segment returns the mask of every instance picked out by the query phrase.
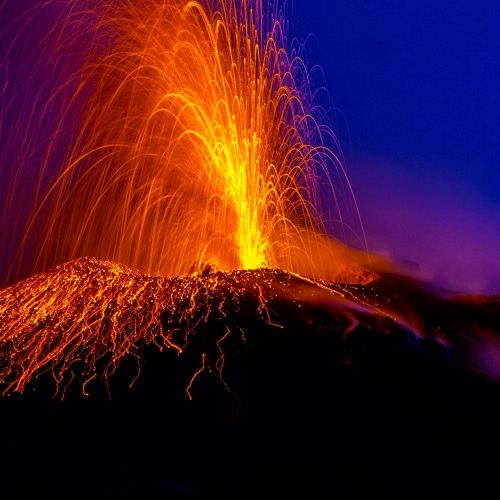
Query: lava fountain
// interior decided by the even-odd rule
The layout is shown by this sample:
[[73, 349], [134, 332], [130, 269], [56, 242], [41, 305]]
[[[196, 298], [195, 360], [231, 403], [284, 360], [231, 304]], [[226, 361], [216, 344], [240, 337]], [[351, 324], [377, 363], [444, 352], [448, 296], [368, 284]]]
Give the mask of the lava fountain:
[[[148, 273], [176, 276], [197, 270], [206, 263], [223, 270], [277, 267], [315, 277], [327, 274], [333, 279], [341, 270], [339, 249], [324, 235], [347, 232], [355, 217], [344, 218], [341, 205], [355, 207], [332, 131], [321, 123], [320, 109], [315, 105], [309, 70], [300, 57], [298, 45], [289, 51], [281, 11], [259, 0], [156, 1], [122, 1], [48, 2], [46, 6], [59, 7], [59, 19], [42, 38], [31, 78], [43, 80], [46, 64], [60, 69], [69, 53], [77, 53], [74, 68], [60, 70], [67, 73], [46, 96], [38, 89], [20, 106], [35, 108], [41, 115], [34, 127], [52, 125], [41, 164], [33, 166], [34, 149], [41, 148], [19, 119], [9, 136], [11, 145], [23, 135], [22, 148], [13, 165], [2, 166], [10, 185], [3, 218], [10, 221], [19, 204], [17, 196], [29, 177], [31, 184], [31, 203], [22, 237], [15, 250], [9, 275], [11, 282], [74, 258], [90, 256], [114, 261]], [[317, 252], [335, 254], [318, 264]], [[29, 17], [24, 29], [29, 30], [36, 17]], [[324, 269], [327, 261], [336, 263], [333, 269]]]
[[[211, 325], [212, 336], [199, 350], [200, 367], [193, 376], [212, 368], [222, 378], [226, 342], [232, 337], [244, 341], [248, 323], [243, 317], [254, 316], [276, 328], [314, 308], [323, 308], [347, 333], [360, 326], [385, 329], [385, 319], [417, 333], [446, 340], [440, 325], [450, 325], [443, 314], [430, 326], [410, 304], [381, 300], [374, 286], [392, 267], [379, 258], [340, 243], [363, 233], [334, 132], [324, 124], [324, 114], [316, 103], [311, 70], [301, 58], [301, 45], [287, 40], [283, 8], [260, 0], [48, 0], [22, 12], [2, 31], [1, 46], [6, 55], [1, 67], [1, 207], [2, 246], [0, 252], [4, 289], [0, 291], [0, 377], [5, 393], [21, 391], [38, 375], [50, 370], [61, 393], [78, 370], [86, 382], [113, 373], [125, 356], [140, 359], [141, 345], [148, 344], [182, 353], [195, 343], [201, 325]], [[414, 286], [407, 300], [422, 295]], [[22, 88], [12, 88], [11, 81], [23, 81]], [[484, 335], [491, 339], [491, 321]]]

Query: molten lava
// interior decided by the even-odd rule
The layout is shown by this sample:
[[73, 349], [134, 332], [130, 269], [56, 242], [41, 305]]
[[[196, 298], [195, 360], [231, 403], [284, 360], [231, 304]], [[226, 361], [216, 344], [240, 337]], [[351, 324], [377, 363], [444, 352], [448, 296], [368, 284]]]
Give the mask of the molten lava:
[[[28, 382], [46, 371], [51, 371], [61, 394], [76, 373], [83, 376], [84, 386], [98, 375], [108, 378], [125, 357], [135, 356], [139, 366], [141, 347], [152, 344], [161, 349], [174, 349], [181, 355], [208, 324], [210, 334], [205, 336], [201, 354], [202, 368], [217, 370], [221, 378], [224, 361], [223, 344], [231, 337], [237, 337], [237, 342], [245, 342], [244, 331], [252, 319], [274, 328], [283, 328], [277, 321], [300, 317], [309, 304], [316, 304], [336, 314], [338, 326], [344, 324], [346, 333], [365, 316], [373, 315], [373, 306], [360, 306], [362, 293], [353, 301], [348, 286], [316, 282], [278, 270], [268, 269], [226, 272], [210, 270], [182, 277], [170, 278], [140, 275], [123, 266], [93, 259], [80, 259], [62, 265], [48, 272], [34, 276], [0, 292], [0, 351], [3, 355], [0, 364], [0, 380], [5, 387], [4, 393], [24, 390]], [[277, 314], [281, 303], [289, 309], [286, 314]]]

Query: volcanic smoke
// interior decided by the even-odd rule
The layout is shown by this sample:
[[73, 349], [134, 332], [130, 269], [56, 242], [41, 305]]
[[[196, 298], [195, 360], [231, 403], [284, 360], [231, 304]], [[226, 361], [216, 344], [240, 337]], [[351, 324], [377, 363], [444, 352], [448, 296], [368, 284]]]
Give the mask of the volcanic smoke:
[[[325, 123], [324, 113], [317, 104], [311, 70], [301, 58], [302, 46], [287, 39], [283, 7], [260, 0], [47, 0], [19, 13], [3, 31], [0, 44], [6, 55], [0, 69], [1, 155], [0, 226], [2, 230], [0, 310], [0, 379], [5, 394], [24, 391], [28, 383], [44, 372], [52, 372], [60, 394], [79, 371], [83, 378], [83, 392], [90, 380], [111, 375], [126, 356], [141, 359], [141, 346], [150, 345], [183, 353], [195, 341], [202, 327], [209, 325], [213, 335], [200, 350], [200, 364], [186, 390], [202, 371], [212, 369], [223, 379], [224, 346], [231, 338], [243, 343], [251, 331], [247, 317], [256, 317], [274, 328], [282, 328], [289, 317], [306, 317], [309, 310], [323, 308], [346, 335], [360, 326], [385, 330], [397, 325], [422, 337], [431, 336], [446, 344], [464, 323], [496, 353], [496, 313], [482, 314], [477, 327], [478, 308], [499, 309], [495, 299], [438, 298], [421, 285], [393, 274], [397, 268], [380, 258], [341, 244], [342, 237], [364, 248], [361, 225], [334, 132]], [[417, 312], [415, 301], [436, 312], [431, 319]], [[390, 280], [407, 292], [394, 293], [387, 285]], [[11, 81], [23, 80], [23, 88], [12, 88]], [[470, 346], [468, 336], [457, 344]]]

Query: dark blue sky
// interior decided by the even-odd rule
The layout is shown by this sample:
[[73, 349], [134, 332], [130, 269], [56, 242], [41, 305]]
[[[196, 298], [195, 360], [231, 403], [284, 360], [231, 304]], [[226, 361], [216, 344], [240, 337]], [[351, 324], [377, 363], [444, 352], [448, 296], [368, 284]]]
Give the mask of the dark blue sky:
[[[400, 258], [418, 261], [432, 276], [445, 258], [461, 269], [443, 271], [446, 275], [438, 279], [444, 284], [457, 288], [455, 280], [469, 280], [470, 289], [499, 289], [500, 265], [493, 269], [500, 251], [500, 12], [499, 0], [364, 0], [291, 0], [291, 32], [298, 37], [314, 34], [309, 46], [310, 58], [322, 65], [335, 113], [335, 123], [347, 157], [347, 166], [356, 191], [371, 246]], [[422, 262], [422, 254], [433, 250], [432, 263]]]
[[302, 37], [312, 32], [316, 40], [311, 43], [312, 55], [323, 67], [334, 105], [340, 110], [349, 128], [349, 138], [343, 137], [345, 149], [387, 155], [396, 158], [444, 163], [455, 172], [497, 199], [500, 188], [500, 170], [497, 165], [500, 151], [500, 2], [493, 0], [462, 1], [458, 0], [339, 0], [293, 0], [292, 32]]

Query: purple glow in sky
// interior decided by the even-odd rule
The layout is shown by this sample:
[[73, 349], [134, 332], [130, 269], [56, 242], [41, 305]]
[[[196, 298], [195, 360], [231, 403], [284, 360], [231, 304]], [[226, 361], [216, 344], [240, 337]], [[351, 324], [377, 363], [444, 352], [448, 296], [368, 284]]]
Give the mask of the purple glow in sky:
[[458, 176], [454, 176], [441, 165], [417, 165], [410, 163], [396, 162], [368, 155], [352, 157], [350, 172], [364, 224], [369, 249], [386, 254], [398, 260], [406, 261], [418, 276], [454, 291], [484, 293], [500, 293], [500, 209], [480, 192], [465, 184]]

